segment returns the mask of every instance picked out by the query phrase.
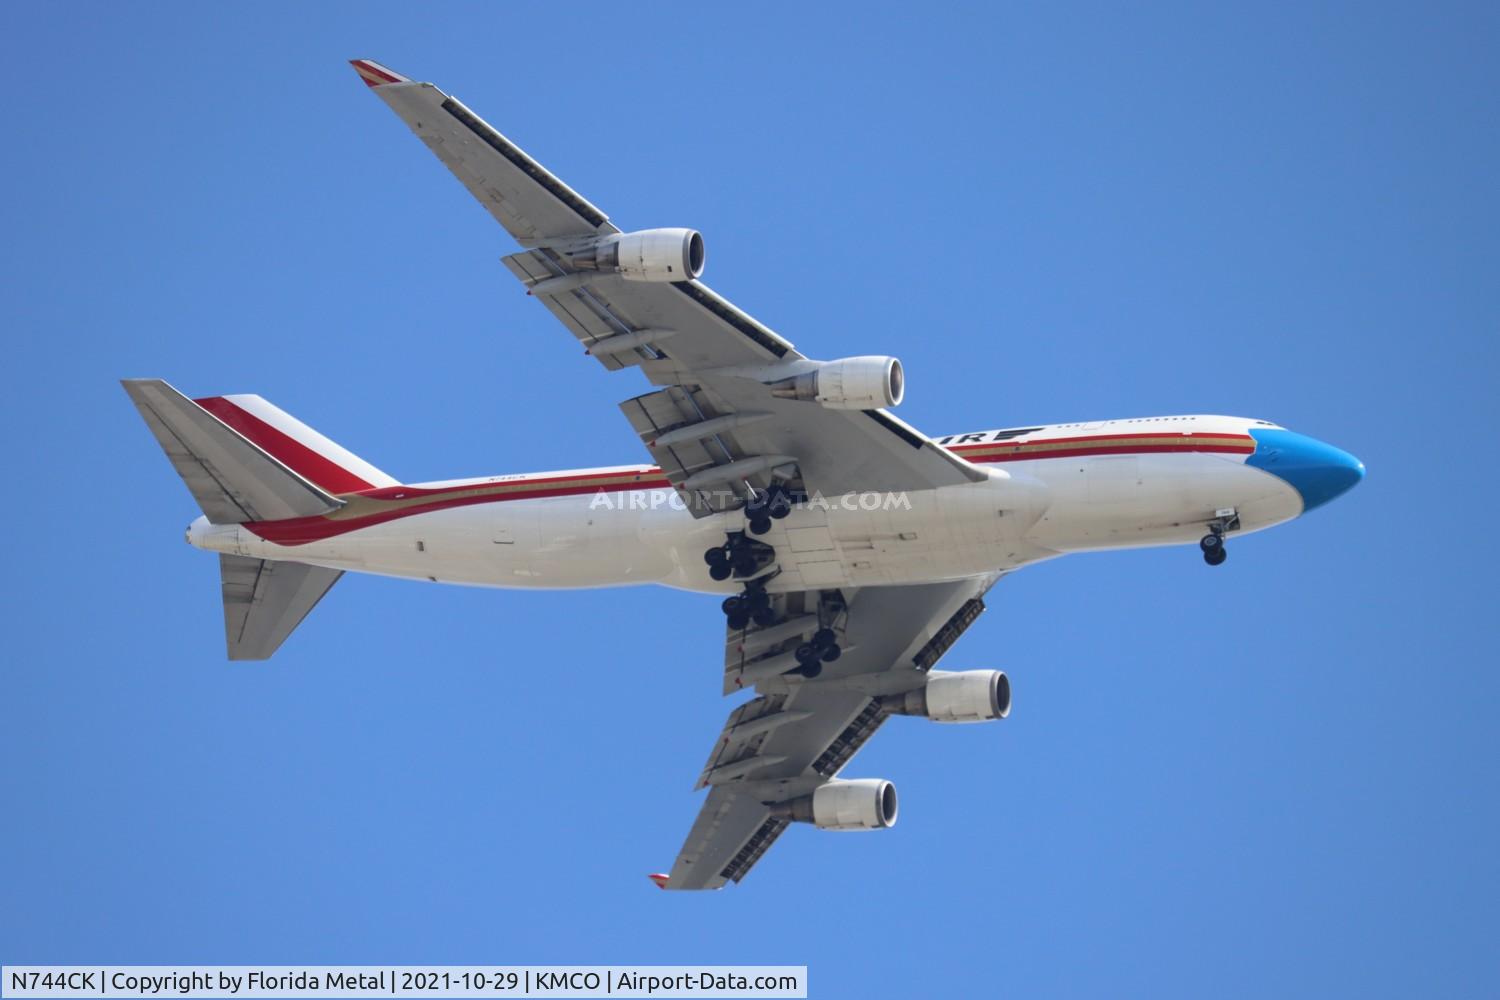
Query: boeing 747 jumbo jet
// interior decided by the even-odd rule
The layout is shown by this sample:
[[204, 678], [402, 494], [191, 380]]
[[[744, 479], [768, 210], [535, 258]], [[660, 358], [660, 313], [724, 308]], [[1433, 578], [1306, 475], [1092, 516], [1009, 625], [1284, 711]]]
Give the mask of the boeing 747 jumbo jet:
[[897, 820], [897, 796], [890, 781], [840, 777], [854, 754], [894, 714], [952, 723], [1002, 720], [1010, 710], [1010, 683], [1000, 670], [936, 670], [941, 658], [984, 610], [984, 596], [999, 578], [1033, 562], [1082, 551], [1196, 543], [1211, 567], [1226, 561], [1225, 540], [1279, 524], [1336, 498], [1363, 478], [1362, 463], [1337, 448], [1263, 420], [1221, 416], [1173, 416], [1010, 428], [930, 438], [890, 414], [904, 394], [903, 368], [892, 356], [815, 361], [702, 283], [704, 240], [690, 228], [621, 232], [604, 214], [453, 97], [367, 60], [353, 68], [523, 248], [504, 264], [606, 370], [637, 369], [653, 389], [619, 404], [651, 463], [407, 485], [350, 453], [254, 394], [187, 398], [160, 379], [126, 380], [123, 385], [204, 513], [186, 529], [189, 544], [219, 554], [229, 659], [269, 658], [346, 570], [449, 583], [497, 587], [576, 588], [652, 583], [720, 595], [727, 626], [722, 658], [722, 693], [755, 692], [731, 711], [697, 779], [708, 795], [669, 874], [650, 876], [664, 889], [713, 889], [743, 879], [792, 821], [840, 831], [886, 828]]

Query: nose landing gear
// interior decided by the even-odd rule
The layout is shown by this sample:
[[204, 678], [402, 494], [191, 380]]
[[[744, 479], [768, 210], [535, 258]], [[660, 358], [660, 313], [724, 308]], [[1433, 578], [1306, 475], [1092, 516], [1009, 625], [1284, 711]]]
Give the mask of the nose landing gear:
[[1205, 562], [1212, 567], [1220, 565], [1228, 558], [1223, 536], [1229, 531], [1240, 528], [1240, 519], [1234, 508], [1225, 508], [1216, 511], [1213, 519], [1208, 522], [1209, 533], [1203, 536], [1199, 543]]

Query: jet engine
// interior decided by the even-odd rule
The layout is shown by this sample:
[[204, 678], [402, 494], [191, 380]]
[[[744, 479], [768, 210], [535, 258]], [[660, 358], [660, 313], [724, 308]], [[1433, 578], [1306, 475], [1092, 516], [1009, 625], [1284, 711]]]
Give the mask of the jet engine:
[[826, 408], [837, 409], [868, 410], [899, 405], [904, 395], [904, 372], [899, 359], [883, 356], [862, 356], [820, 363], [815, 369], [772, 384], [772, 394], [780, 398], [817, 402]]
[[818, 787], [811, 795], [772, 805], [772, 814], [798, 822], [810, 822], [822, 829], [846, 831], [890, 828], [896, 823], [898, 808], [895, 786], [889, 781], [881, 779], [860, 779], [856, 780], [832, 780]]
[[933, 721], [951, 723], [982, 722], [1005, 718], [1010, 712], [1011, 695], [1008, 677], [1002, 671], [986, 670], [951, 672], [934, 670], [929, 673], [925, 687], [884, 699], [884, 707], [892, 713], [925, 717]]
[[628, 280], [652, 282], [675, 282], [693, 279], [701, 275], [705, 261], [705, 246], [701, 234], [694, 230], [682, 228], [665, 228], [608, 236], [586, 249], [569, 255], [574, 266], [581, 269], [615, 273]]

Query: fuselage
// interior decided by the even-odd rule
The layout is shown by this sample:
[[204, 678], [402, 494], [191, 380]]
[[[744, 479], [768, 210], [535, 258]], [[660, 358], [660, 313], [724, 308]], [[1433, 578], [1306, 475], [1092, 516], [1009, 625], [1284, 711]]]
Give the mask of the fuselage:
[[[990, 474], [984, 482], [902, 493], [809, 497], [761, 539], [775, 548], [778, 572], [766, 585], [771, 591], [931, 582], [1007, 571], [1069, 552], [1195, 542], [1211, 520], [1233, 510], [1236, 534], [1254, 532], [1291, 519], [1348, 489], [1363, 476], [1363, 466], [1347, 453], [1265, 421], [1223, 416], [1176, 416], [1112, 420], [977, 432], [934, 439]], [[218, 552], [438, 582], [509, 588], [581, 588], [653, 583], [685, 589], [728, 593], [741, 584], [711, 581], [702, 554], [745, 526], [740, 512], [694, 518], [658, 468], [634, 465], [384, 487], [341, 496], [346, 506], [325, 516], [215, 526], [200, 518], [187, 531], [191, 544]]]

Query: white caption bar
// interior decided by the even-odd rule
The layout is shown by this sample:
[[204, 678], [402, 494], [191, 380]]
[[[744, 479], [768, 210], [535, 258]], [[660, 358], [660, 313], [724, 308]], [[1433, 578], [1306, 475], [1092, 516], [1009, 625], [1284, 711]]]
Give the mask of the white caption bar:
[[0, 998], [50, 997], [183, 998], [272, 997], [303, 998], [454, 997], [491, 998], [522, 997], [577, 998], [611, 997], [806, 998], [807, 966], [429, 966], [4, 966], [0, 971]]

